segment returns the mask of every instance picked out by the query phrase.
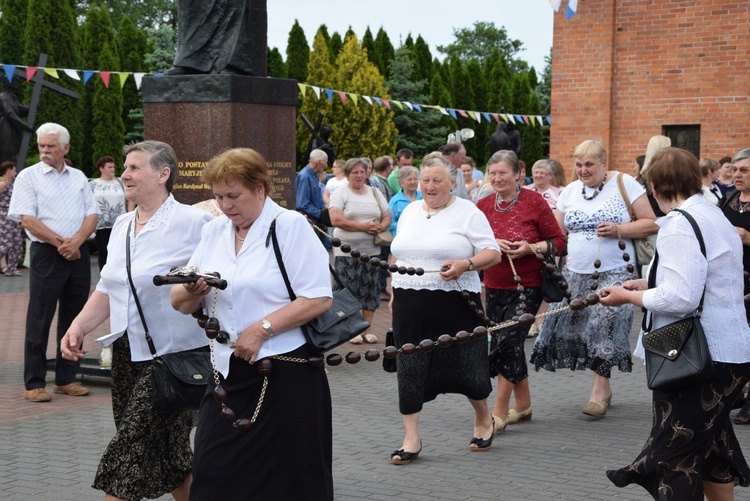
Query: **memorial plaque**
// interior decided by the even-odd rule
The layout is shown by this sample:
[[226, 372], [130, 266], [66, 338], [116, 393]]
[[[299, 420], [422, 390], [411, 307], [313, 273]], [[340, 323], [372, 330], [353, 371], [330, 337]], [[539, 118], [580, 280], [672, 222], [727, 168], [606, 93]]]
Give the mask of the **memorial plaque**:
[[260, 152], [268, 162], [272, 177], [271, 197], [282, 206], [291, 209], [295, 208], [294, 185], [296, 170], [295, 149], [297, 89], [296, 80], [221, 74], [148, 77], [143, 79], [144, 127], [145, 138], [167, 142], [174, 147], [179, 163], [179, 170], [173, 193], [178, 201], [191, 205], [213, 197], [210, 187], [201, 181], [202, 172], [209, 160], [222, 151], [238, 147], [248, 147]]
[[700, 159], [700, 127], [699, 123], [694, 125], [672, 125], [664, 126], [664, 135], [670, 138], [672, 146], [681, 148], [691, 152], [695, 157]]

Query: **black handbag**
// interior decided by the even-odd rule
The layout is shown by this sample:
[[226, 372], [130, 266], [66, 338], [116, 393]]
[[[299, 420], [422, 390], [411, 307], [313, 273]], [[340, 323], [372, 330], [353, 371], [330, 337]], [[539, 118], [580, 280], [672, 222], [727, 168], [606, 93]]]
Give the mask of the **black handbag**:
[[556, 263], [556, 247], [554, 243], [551, 239], [547, 239], [547, 251], [545, 252], [541, 270], [541, 290], [542, 298], [548, 303], [553, 303], [561, 301], [565, 296], [565, 292], [560, 283], [562, 277], [562, 273]]
[[[646, 355], [647, 384], [649, 389], [672, 392], [688, 386], [704, 382], [713, 378], [715, 370], [705, 335], [700, 321], [705, 293], [705, 286], [697, 309], [692, 316], [671, 323], [651, 332], [651, 315], [647, 312], [643, 317], [642, 328], [645, 333], [642, 340]], [[694, 230], [704, 257], [706, 256], [705, 246], [701, 232], [694, 219], [685, 211], [674, 208], [688, 219]], [[655, 287], [655, 278], [659, 257], [656, 251], [649, 271], [648, 284], [649, 288]]]
[[[350, 340], [368, 329], [370, 325], [365, 320], [361, 313], [361, 305], [344, 286], [338, 275], [329, 264], [329, 269], [339, 288], [333, 291], [333, 302], [331, 308], [301, 327], [302, 331], [311, 350], [317, 353], [323, 353]], [[276, 219], [270, 224], [269, 235], [273, 243], [274, 253], [291, 301], [295, 300], [296, 296], [291, 286], [283, 261], [276, 234], [275, 227]], [[268, 245], [268, 237], [265, 244]]]
[[332, 227], [333, 226], [330, 218], [329, 208], [325, 208], [321, 209], [320, 213], [320, 217], [319, 219], [322, 224], [328, 227]]
[[158, 356], [141, 307], [131, 273], [130, 236], [132, 225], [132, 220], [128, 227], [126, 241], [126, 266], [129, 283], [132, 291], [134, 300], [144, 329], [146, 340], [153, 358], [151, 373], [151, 380], [153, 389], [152, 398], [155, 407], [160, 410], [167, 411], [184, 411], [197, 410], [203, 397], [207, 390], [207, 385], [213, 371], [209, 348], [205, 347], [162, 355]]
[[[383, 357], [383, 367], [384, 371], [389, 373], [393, 373], [397, 372], [396, 358], [387, 358]], [[395, 346], [395, 342], [393, 330], [389, 329], [386, 334], [385, 341], [385, 346]]]

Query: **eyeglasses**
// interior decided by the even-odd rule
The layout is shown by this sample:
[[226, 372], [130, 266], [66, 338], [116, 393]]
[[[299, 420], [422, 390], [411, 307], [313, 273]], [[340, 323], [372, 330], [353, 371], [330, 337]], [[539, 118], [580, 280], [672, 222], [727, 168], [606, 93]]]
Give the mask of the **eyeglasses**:
[[743, 175], [748, 173], [749, 171], [750, 173], [750, 167], [745, 166], [739, 167], [732, 166], [731, 169], [732, 172], [735, 173], [739, 171]]

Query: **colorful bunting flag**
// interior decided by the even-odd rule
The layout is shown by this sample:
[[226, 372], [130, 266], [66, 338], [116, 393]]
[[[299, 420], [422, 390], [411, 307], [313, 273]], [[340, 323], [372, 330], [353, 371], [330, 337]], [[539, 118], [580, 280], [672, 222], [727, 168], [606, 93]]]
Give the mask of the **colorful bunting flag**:
[[556, 12], [558, 12], [561, 4], [561, 0], [550, 0], [550, 2], [552, 9]]
[[83, 73], [83, 84], [86, 85], [91, 76], [95, 73], [94, 72], [90, 70], [84, 70]]
[[100, 71], [99, 74], [106, 88], [109, 88], [109, 81], [111, 72], [107, 71]]
[[312, 89], [316, 97], [316, 99], [320, 99], [320, 87], [315, 86], [311, 86]]
[[363, 95], [362, 98], [370, 105], [372, 105], [372, 98], [369, 96]]
[[303, 97], [304, 97], [306, 93], [307, 85], [306, 85], [302, 83], [298, 82], [298, 87]]
[[572, 17], [576, 14], [578, 6], [578, 0], [568, 0], [567, 6], [565, 14], [565, 19], [568, 19]]
[[7, 64], [3, 64], [2, 66], [5, 73], [6, 77], [9, 82], [13, 82], [12, 81], [16, 67], [16, 65]]
[[138, 72], [133, 74], [134, 79], [136, 86], [137, 89], [140, 89], [143, 77], [144, 77], [145, 73], [142, 73]]
[[56, 68], [45, 68], [43, 69], [45, 73], [46, 74], [54, 78], [59, 79], [59, 76]]
[[70, 69], [64, 69], [63, 72], [69, 77], [75, 80], [80, 81], [80, 77], [77, 71], [78, 70]]
[[26, 69], [26, 74], [27, 72], [26, 78], [27, 84], [35, 74], [37, 70], [37, 67], [33, 66], [28, 66]]

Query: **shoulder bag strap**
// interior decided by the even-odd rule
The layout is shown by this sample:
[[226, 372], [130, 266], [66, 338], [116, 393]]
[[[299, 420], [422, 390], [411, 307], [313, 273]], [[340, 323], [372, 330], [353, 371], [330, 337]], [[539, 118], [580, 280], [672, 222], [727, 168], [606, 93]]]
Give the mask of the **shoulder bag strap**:
[[149, 332], [143, 311], [140, 303], [138, 297], [134, 283], [132, 279], [131, 268], [130, 236], [132, 228], [132, 219], [127, 227], [126, 246], [126, 268], [129, 282], [133, 295], [134, 300], [142, 323], [144, 328], [146, 340], [153, 357], [157, 357], [155, 346]]
[[724, 195], [720, 201], [721, 203], [719, 207], [722, 211], [723, 211], [726, 206], [735, 198], [741, 195], [739, 190], [734, 190], [730, 192], [729, 192], [725, 195]]
[[622, 198], [626, 205], [627, 212], [628, 212], [632, 221], [636, 221], [637, 219], [633, 210], [628, 196], [624, 186], [623, 174], [618, 172], [618, 177], [617, 181], [619, 190]]
[[[700, 247], [703, 256], [707, 259], [706, 249], [702, 233], [695, 219], [685, 210], [675, 208], [674, 210], [681, 213], [688, 221], [691, 225], [694, 231]], [[656, 250], [653, 261], [649, 270], [648, 284], [648, 288], [652, 288], [655, 287], [655, 276], [659, 258]], [[650, 313], [648, 312], [643, 316], [642, 323], [643, 332], [650, 332], [651, 328], [651, 322]], [[701, 318], [706, 286], [704, 282], [704, 288], [695, 316]], [[647, 325], [646, 319], [647, 315], [649, 317]]]
[[[269, 244], [269, 238], [272, 242], [275, 256], [283, 279], [291, 301], [294, 301], [297, 297], [292, 288], [282, 257], [276, 234], [276, 219], [274, 219], [270, 226], [268, 235], [266, 239], [266, 248]], [[329, 270], [337, 283], [340, 290], [345, 288], [340, 278], [329, 263]]]

